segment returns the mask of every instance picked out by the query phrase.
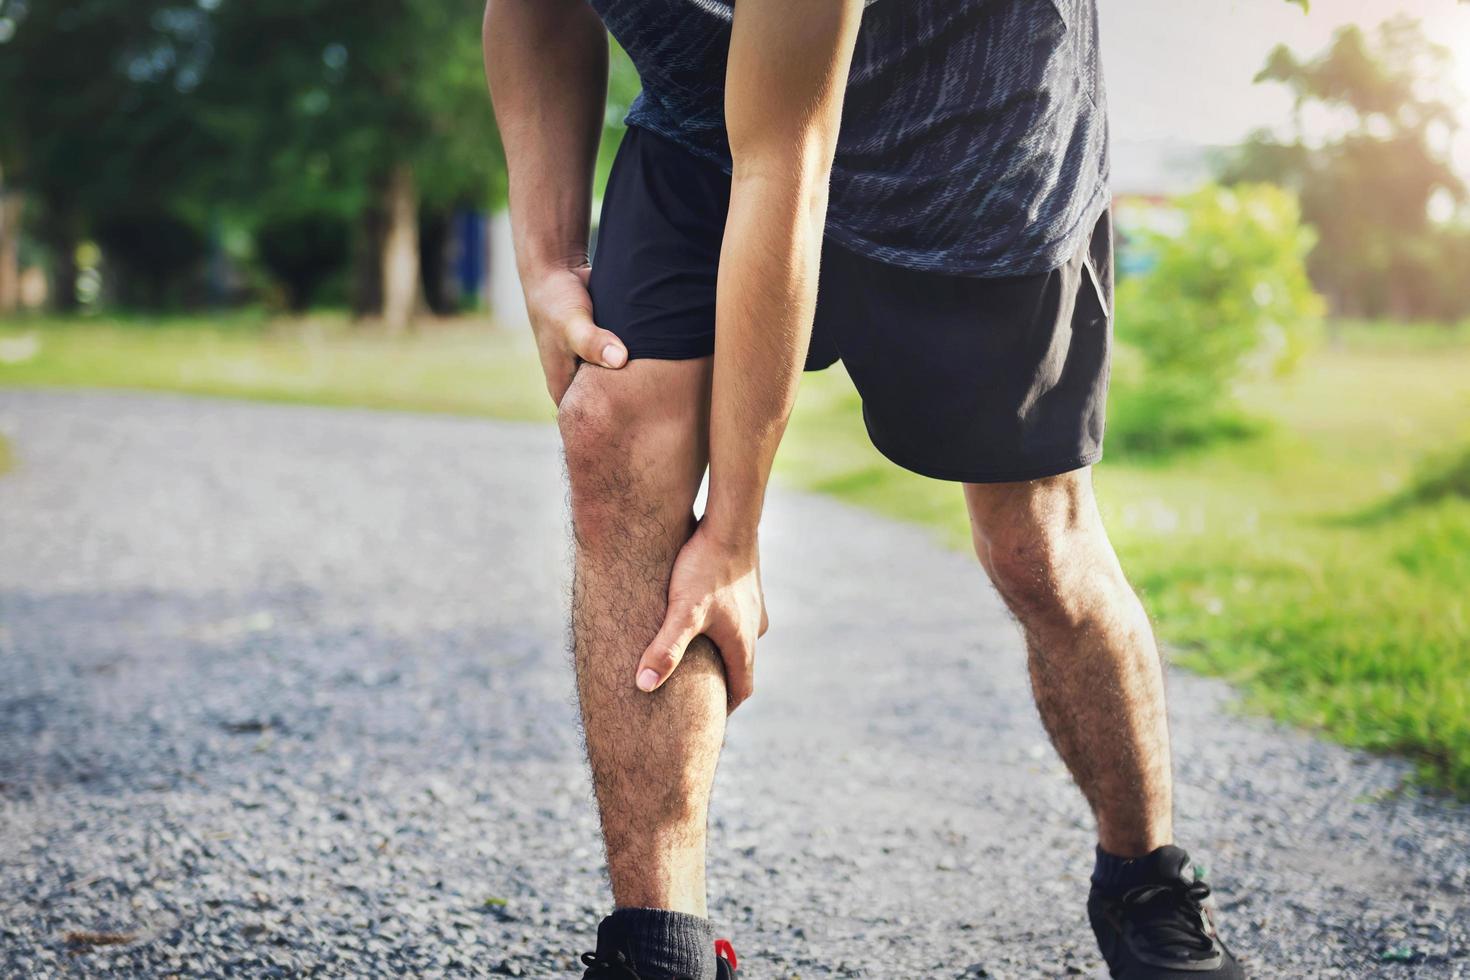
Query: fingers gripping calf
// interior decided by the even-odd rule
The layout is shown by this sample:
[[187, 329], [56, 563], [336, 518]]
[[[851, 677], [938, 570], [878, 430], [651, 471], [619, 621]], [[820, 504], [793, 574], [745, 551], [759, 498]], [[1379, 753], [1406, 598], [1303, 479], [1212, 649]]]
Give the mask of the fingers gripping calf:
[[634, 668], [642, 651], [658, 632], [667, 608], [670, 574], [675, 557], [693, 529], [692, 506], [705, 465], [708, 391], [708, 361], [636, 361], [618, 372], [583, 366], [563, 400], [559, 414], [571, 492], [570, 497], [576, 552], [573, 625], [581, 670], [583, 653], [597, 660], [585, 665], [609, 684], [636, 692]]

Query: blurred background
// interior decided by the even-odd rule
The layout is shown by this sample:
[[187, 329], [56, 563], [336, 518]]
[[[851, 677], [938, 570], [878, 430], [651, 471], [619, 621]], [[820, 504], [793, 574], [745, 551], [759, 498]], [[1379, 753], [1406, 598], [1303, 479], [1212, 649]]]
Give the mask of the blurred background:
[[[1122, 556], [1179, 662], [1239, 684], [1253, 707], [1348, 744], [1411, 756], [1427, 786], [1470, 795], [1470, 144], [1470, 6], [1447, 0], [1227, 0], [1099, 0], [1112, 114], [1119, 244], [1118, 341], [1106, 461], [1097, 472], [1102, 501]], [[479, 0], [0, 0], [0, 385], [128, 386], [250, 398], [549, 420], [550, 414], [514, 277], [505, 210], [505, 172], [479, 63]], [[839, 369], [808, 378], [779, 466], [780, 480], [926, 525], [958, 548], [968, 544], [960, 494], [889, 466], [867, 445], [854, 392]], [[604, 175], [638, 78], [615, 51], [601, 167]], [[0, 469], [26, 466], [0, 435]]]

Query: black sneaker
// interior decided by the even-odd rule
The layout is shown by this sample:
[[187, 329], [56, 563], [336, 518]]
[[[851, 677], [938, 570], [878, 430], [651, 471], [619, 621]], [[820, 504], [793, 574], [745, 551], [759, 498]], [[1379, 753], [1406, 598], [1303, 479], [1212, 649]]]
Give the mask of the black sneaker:
[[[582, 955], [581, 961], [587, 968], [581, 980], [694, 980], [687, 977], [680, 977], [650, 972], [640, 972], [627, 954], [621, 950], [610, 953], [588, 953]], [[738, 960], [730, 941], [718, 938], [715, 942], [717, 973], [718, 980], [737, 980]]]
[[1137, 883], [1114, 895], [1102, 893], [1094, 884], [1088, 902], [1089, 918], [1100, 949], [1115, 980], [1246, 980], [1242, 967], [1218, 937], [1210, 910], [1203, 905], [1211, 893], [1209, 886], [1195, 876], [1188, 854], [1178, 847], [1165, 846], [1136, 861]]

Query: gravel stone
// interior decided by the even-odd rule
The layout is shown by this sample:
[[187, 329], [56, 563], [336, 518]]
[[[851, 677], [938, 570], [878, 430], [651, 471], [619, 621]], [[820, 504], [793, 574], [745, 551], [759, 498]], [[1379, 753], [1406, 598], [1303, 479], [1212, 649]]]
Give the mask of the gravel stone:
[[[573, 976], [608, 902], [576, 723], [564, 628], [568, 543], [557, 441], [550, 427], [377, 412], [268, 406], [161, 395], [0, 390], [0, 427], [14, 443], [19, 465], [0, 479], [0, 976]], [[761, 648], [758, 696], [733, 717], [712, 816], [711, 914], [754, 977], [1090, 977], [1099, 968], [1083, 910], [1092, 850], [1087, 812], [1045, 739], [1029, 697], [1019, 638], [971, 558], [936, 548], [928, 535], [824, 499], [774, 491], [763, 536], [772, 629]], [[1407, 763], [1354, 753], [1240, 713], [1226, 686], [1175, 671], [1171, 676], [1181, 840], [1211, 872], [1226, 931], [1256, 977], [1470, 977], [1470, 808], [1406, 789]], [[133, 936], [115, 945], [67, 942], [69, 934]]]

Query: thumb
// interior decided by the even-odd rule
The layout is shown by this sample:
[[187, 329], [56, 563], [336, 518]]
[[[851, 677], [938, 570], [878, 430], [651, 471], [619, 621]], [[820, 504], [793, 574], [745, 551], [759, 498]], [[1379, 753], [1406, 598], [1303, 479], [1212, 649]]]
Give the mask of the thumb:
[[567, 342], [573, 353], [586, 362], [608, 368], [619, 368], [626, 364], [628, 357], [626, 348], [615, 334], [597, 327], [588, 315], [579, 312], [567, 325]]
[[679, 665], [688, 646], [699, 633], [702, 627], [692, 608], [671, 606], [659, 632], [643, 653], [636, 671], [636, 683], [639, 689], [646, 692], [652, 692], [662, 685]]

